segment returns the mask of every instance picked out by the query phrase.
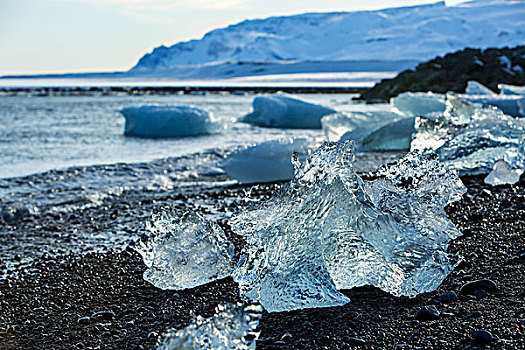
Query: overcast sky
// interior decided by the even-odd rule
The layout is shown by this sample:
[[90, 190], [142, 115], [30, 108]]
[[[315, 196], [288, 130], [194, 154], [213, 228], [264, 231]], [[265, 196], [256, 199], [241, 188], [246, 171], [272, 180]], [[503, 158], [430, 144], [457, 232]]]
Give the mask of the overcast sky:
[[[404, 6], [437, 2], [435, 0], [274, 0], [0, 0], [0, 75], [17, 74], [128, 70], [132, 67], [142, 55], [162, 44], [168, 46], [181, 41], [200, 38], [208, 31], [244, 20], [279, 15], [286, 15], [317, 11], [349, 11]], [[453, 0], [446, 3], [453, 4], [461, 1]]]

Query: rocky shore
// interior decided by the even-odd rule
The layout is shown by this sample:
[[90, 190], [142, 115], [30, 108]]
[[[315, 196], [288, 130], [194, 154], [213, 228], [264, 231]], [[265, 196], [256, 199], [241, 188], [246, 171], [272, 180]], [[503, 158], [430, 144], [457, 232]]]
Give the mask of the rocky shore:
[[[249, 190], [252, 199], [269, 197], [280, 185], [274, 184], [252, 188], [240, 186], [223, 187], [187, 194], [172, 192], [132, 193], [106, 199], [102, 205], [62, 214], [29, 215], [13, 221], [0, 223], [0, 231], [3, 237], [24, 238], [51, 234], [57, 237], [57, 252], [38, 257], [18, 273], [0, 281], [0, 349], [151, 349], [165, 329], [185, 327], [194, 315], [210, 316], [218, 303], [239, 301], [237, 286], [230, 278], [185, 291], [162, 291], [142, 280], [142, 273], [145, 268], [138, 254], [129, 247], [122, 251], [104, 251], [84, 254], [60, 252], [61, 237], [71, 230], [81, 229], [93, 232], [123, 218], [135, 217], [135, 231], [141, 232], [150, 213], [166, 205], [183, 209], [191, 209], [204, 213], [233, 211], [246, 204], [243, 199]], [[523, 180], [512, 186], [488, 187], [479, 176], [462, 178], [469, 191], [461, 201], [447, 207], [447, 214], [463, 233], [463, 237], [452, 242], [449, 252], [464, 258], [437, 291], [411, 299], [394, 297], [375, 288], [365, 287], [344, 291], [352, 301], [343, 307], [300, 310], [292, 312], [264, 314], [260, 324], [261, 335], [256, 349], [345, 349], [351, 347], [370, 349], [473, 348], [481, 346], [497, 349], [525, 349], [525, 283], [523, 279], [525, 259], [525, 184]], [[232, 236], [225, 222], [222, 226], [239, 251], [243, 244], [241, 239]], [[467, 283], [484, 279], [493, 281], [497, 288], [487, 281], [464, 287]], [[0, 264], [4, 270], [7, 264], [3, 260]]]
[[512, 48], [497, 48], [483, 50], [477, 49], [467, 49], [445, 55], [420, 64], [413, 70], [405, 70], [392, 79], [384, 79], [368, 90], [363, 91], [357, 99], [373, 102], [385, 102], [403, 92], [431, 91], [438, 93], [444, 93], [451, 91], [463, 93], [469, 80], [476, 81], [486, 86], [495, 92], [499, 91], [497, 85], [501, 83], [520, 86], [525, 85], [525, 46], [519, 46]]

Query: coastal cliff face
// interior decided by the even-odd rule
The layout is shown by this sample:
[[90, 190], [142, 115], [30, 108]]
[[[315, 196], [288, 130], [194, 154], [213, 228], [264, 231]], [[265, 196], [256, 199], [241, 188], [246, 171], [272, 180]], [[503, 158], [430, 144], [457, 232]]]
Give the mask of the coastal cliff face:
[[403, 92], [412, 91], [430, 91], [438, 93], [444, 93], [448, 91], [464, 92], [468, 81], [473, 80], [478, 82], [497, 92], [499, 83], [521, 86], [525, 84], [525, 46], [518, 46], [513, 48], [489, 49], [484, 50], [476, 49], [467, 49], [435, 58], [427, 62], [419, 64], [414, 70], [407, 70], [392, 79], [385, 79], [375, 85], [372, 89], [364, 91], [358, 98], [369, 101], [385, 101]]
[[444, 1], [428, 5], [368, 11], [326, 13], [308, 13], [299, 15], [250, 20], [209, 32], [201, 39], [178, 43], [169, 47], [161, 46], [141, 58], [132, 71], [155, 70], [179, 66], [211, 64], [219, 62], [272, 62], [295, 61], [321, 61], [326, 62], [358, 60], [398, 61], [402, 60], [421, 61], [468, 47], [484, 48], [519, 45], [523, 43], [525, 18], [525, 4], [521, 1], [478, 1], [465, 2], [455, 6], [447, 6]]

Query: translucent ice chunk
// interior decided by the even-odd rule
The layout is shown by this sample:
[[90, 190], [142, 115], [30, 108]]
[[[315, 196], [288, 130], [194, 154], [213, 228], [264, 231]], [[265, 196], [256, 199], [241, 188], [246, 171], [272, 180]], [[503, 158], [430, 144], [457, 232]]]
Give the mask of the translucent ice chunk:
[[445, 95], [430, 92], [426, 93], [420, 92], [412, 93], [414, 92], [405, 92], [391, 99], [390, 102], [392, 111], [403, 115], [407, 117], [424, 116], [429, 114], [438, 112], [441, 113], [445, 110]]
[[163, 212], [154, 216], [152, 221], [148, 226], [148, 232], [143, 239], [138, 242], [136, 249], [142, 255], [144, 262], [148, 269], [144, 272], [144, 279], [159, 288], [179, 290], [198, 286], [229, 276], [233, 268], [232, 258], [234, 253], [234, 247], [226, 238], [221, 228], [214, 224], [207, 221], [198, 214], [191, 212], [180, 213], [176, 212]]
[[289, 180], [293, 177], [292, 154], [296, 152], [302, 155], [307, 155], [310, 151], [310, 146], [313, 141], [305, 138], [285, 139], [269, 141], [236, 150], [226, 156], [226, 157], [221, 163], [221, 167], [229, 176], [242, 183], [258, 183], [271, 182], [283, 180]]
[[304, 101], [286, 94], [274, 94], [272, 95], [264, 95], [255, 97], [253, 103], [253, 111], [240, 120], [247, 123], [265, 127], [284, 128], [288, 128], [321, 129], [321, 119], [324, 115], [335, 113], [334, 109]]
[[375, 130], [397, 119], [402, 118], [399, 114], [387, 111], [370, 111], [368, 112], [352, 112], [331, 114], [323, 117], [321, 121], [323, 130], [328, 140], [334, 142], [340, 140], [343, 135], [353, 132], [354, 140], [359, 140], [365, 137]]
[[220, 126], [211, 113], [194, 107], [178, 106], [146, 106], [137, 107], [128, 107], [121, 110], [126, 120], [124, 135], [156, 138], [169, 137], [179, 137], [209, 134], [219, 132]]
[[525, 119], [516, 118], [506, 115], [498, 109], [481, 108], [474, 114], [470, 123], [465, 127], [458, 129], [450, 140], [446, 141], [436, 152], [440, 158], [449, 168], [454, 169], [463, 174], [472, 174], [489, 173], [493, 168], [494, 163], [499, 160], [504, 160], [513, 168], [525, 168]]
[[504, 160], [500, 160], [495, 162], [493, 170], [489, 174], [483, 181], [488, 184], [493, 186], [509, 184], [514, 184], [520, 180], [520, 176], [524, 173], [524, 169], [512, 169]]
[[215, 315], [209, 318], [198, 317], [187, 327], [177, 331], [173, 330], [168, 332], [160, 341], [160, 344], [155, 348], [158, 350], [254, 350], [260, 333], [258, 329], [259, 320], [262, 314], [262, 309], [260, 305], [244, 305], [240, 303], [236, 305], [231, 304], [219, 305], [216, 309]]
[[354, 158], [353, 141], [324, 144], [303, 163], [295, 162], [295, 177], [277, 196], [251, 210], [238, 215], [232, 222], [232, 229], [245, 237], [247, 244], [233, 278], [239, 283], [241, 296], [258, 301], [270, 312], [303, 308], [342, 305], [349, 300], [336, 289], [372, 284], [396, 295], [413, 295], [435, 289], [453, 268], [446, 255], [448, 241], [460, 234], [448, 220], [443, 209], [446, 204], [459, 199], [465, 190], [458, 177], [445, 171], [436, 160], [427, 160], [411, 154], [391, 168], [383, 170], [380, 179], [370, 182], [362, 180], [352, 169]]
[[471, 122], [472, 117], [483, 105], [472, 102], [470, 102], [455, 93], [446, 93], [446, 108], [444, 114], [445, 118], [449, 120], [452, 124], [457, 125], [466, 125]]
[[495, 95], [495, 93], [487, 87], [478, 82], [474, 81], [468, 81], [465, 93], [469, 95]]
[[[359, 140], [359, 150], [364, 151], [399, 151], [410, 150], [412, 136], [415, 131], [415, 117], [410, 117], [397, 120], [389, 123], [372, 132], [365, 137]], [[354, 132], [343, 135], [342, 140], [351, 140], [355, 139]]]
[[525, 96], [525, 86], [516, 86], [504, 84], [498, 84], [498, 88], [501, 90], [501, 94], [508, 95], [520, 95]]

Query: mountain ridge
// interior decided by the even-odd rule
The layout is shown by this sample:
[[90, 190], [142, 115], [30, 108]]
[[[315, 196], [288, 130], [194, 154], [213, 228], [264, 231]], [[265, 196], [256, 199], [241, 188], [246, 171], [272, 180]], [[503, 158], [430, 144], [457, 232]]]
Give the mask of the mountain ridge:
[[420, 61], [468, 47], [482, 48], [519, 45], [525, 41], [525, 6], [525, 2], [515, 1], [478, 1], [465, 2], [455, 6], [448, 6], [442, 1], [425, 5], [352, 12], [318, 12], [287, 16], [278, 16], [261, 19], [247, 20], [208, 32], [202, 38], [178, 43], [169, 47], [160, 46], [142, 57], [132, 70], [154, 70], [180, 66], [206, 64], [221, 62], [277, 62], [300, 61], [375, 60], [416, 60]]

